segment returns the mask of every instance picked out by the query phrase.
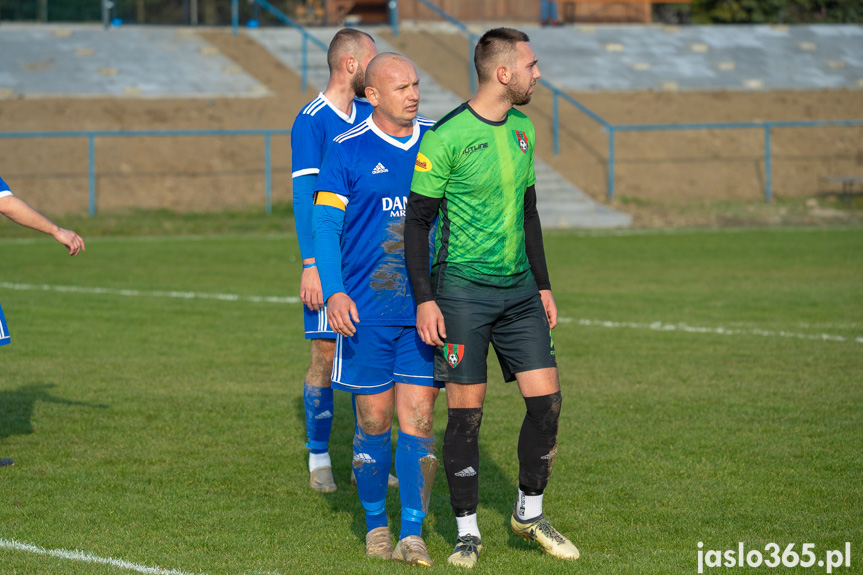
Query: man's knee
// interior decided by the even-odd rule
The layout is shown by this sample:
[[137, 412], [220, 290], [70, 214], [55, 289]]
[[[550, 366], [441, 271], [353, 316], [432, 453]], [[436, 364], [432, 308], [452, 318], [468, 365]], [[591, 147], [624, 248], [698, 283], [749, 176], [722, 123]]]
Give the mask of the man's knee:
[[403, 384], [398, 386], [397, 397], [399, 422], [401, 429], [412, 435], [420, 437], [429, 437], [433, 435], [433, 417], [434, 405], [439, 392], [438, 388]]
[[556, 438], [562, 403], [562, 396], [560, 391], [551, 394], [535, 397], [524, 398], [527, 410], [527, 415], [532, 421], [538, 432], [544, 435], [552, 436]]
[[550, 395], [560, 391], [557, 367], [551, 367], [522, 372], [515, 374], [517, 379], [522, 396], [526, 398]]
[[393, 407], [391, 399], [391, 394], [389, 400], [385, 397], [380, 397], [385, 394], [379, 394], [375, 395], [356, 395], [356, 407], [357, 423], [363, 432], [370, 435], [378, 435], [384, 433], [390, 429], [392, 425], [392, 419]]

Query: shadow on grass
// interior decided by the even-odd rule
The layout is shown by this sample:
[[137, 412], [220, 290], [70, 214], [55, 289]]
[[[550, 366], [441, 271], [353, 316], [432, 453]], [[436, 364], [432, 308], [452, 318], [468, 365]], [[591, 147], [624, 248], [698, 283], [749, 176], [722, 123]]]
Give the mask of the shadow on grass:
[[67, 406], [107, 409], [107, 405], [76, 401], [54, 396], [48, 391], [57, 386], [54, 384], [30, 384], [11, 390], [0, 390], [0, 440], [15, 435], [28, 435], [34, 432], [32, 421], [35, 403], [39, 401]]

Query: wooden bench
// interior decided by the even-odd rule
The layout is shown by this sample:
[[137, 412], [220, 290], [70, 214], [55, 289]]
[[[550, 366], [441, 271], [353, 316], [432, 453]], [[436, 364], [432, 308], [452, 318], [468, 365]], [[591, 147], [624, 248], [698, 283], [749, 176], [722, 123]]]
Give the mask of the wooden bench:
[[863, 190], [855, 194], [854, 189], [855, 184], [859, 183], [863, 183], [863, 176], [857, 175], [849, 175], [841, 176], [835, 175], [833, 176], [822, 176], [819, 180], [829, 183], [841, 183], [842, 189], [840, 192], [825, 192], [824, 195], [834, 195], [839, 196], [848, 207], [852, 207], [853, 199], [855, 195], [863, 195]]
[[[612, 20], [647, 23], [651, 22], [652, 4], [671, 3], [691, 3], [693, 0], [557, 0], [559, 7], [559, 15], [563, 22], [572, 23], [578, 20], [591, 21], [607, 21]], [[579, 4], [582, 9], [578, 10]]]
[[329, 0], [324, 3], [326, 10], [326, 21], [328, 25], [337, 25], [380, 24], [389, 22], [388, 0]]

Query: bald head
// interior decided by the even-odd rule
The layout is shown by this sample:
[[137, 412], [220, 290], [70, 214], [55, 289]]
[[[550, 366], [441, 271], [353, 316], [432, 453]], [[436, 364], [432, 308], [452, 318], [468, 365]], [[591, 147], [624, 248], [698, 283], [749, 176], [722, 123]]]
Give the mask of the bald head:
[[414, 65], [410, 60], [399, 54], [388, 52], [384, 52], [379, 54], [371, 60], [366, 70], [366, 86], [380, 89], [382, 83], [386, 82], [392, 76], [399, 73], [406, 68], [410, 68], [416, 76], [416, 70]]
[[394, 53], [381, 53], [371, 60], [366, 71], [366, 80], [365, 95], [374, 108], [373, 119], [376, 125], [390, 135], [395, 136], [409, 135], [413, 129], [413, 122], [417, 115], [419, 102], [419, 81], [415, 67], [409, 59]]

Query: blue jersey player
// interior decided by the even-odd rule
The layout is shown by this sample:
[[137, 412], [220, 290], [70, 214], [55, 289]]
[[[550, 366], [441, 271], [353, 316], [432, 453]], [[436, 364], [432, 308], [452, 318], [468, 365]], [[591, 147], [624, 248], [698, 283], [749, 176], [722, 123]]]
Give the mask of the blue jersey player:
[[[73, 231], [61, 228], [20, 199], [13, 195], [9, 186], [0, 177], [0, 213], [19, 224], [50, 235], [66, 247], [70, 255], [76, 255], [85, 249], [85, 244], [81, 237]], [[3, 314], [2, 308], [0, 308], [0, 346], [7, 344], [11, 341], [6, 321]], [[12, 459], [4, 458], [0, 460], [0, 467], [10, 466], [14, 463]]]
[[327, 57], [330, 74], [327, 88], [301, 110], [293, 124], [291, 134], [292, 158], [293, 200], [296, 228], [303, 266], [300, 295], [303, 302], [305, 337], [311, 341], [311, 358], [304, 385], [304, 398], [311, 487], [322, 492], [336, 492], [328, 449], [334, 408], [330, 376], [336, 334], [330, 329], [326, 317], [319, 276], [315, 261], [312, 228], [312, 212], [314, 188], [326, 146], [339, 134], [366, 119], [371, 113], [371, 105], [364, 100], [365, 68], [377, 52], [374, 41], [369, 35], [354, 29], [342, 29], [335, 34], [329, 46]]
[[[393, 53], [382, 53], [368, 65], [366, 95], [375, 110], [365, 122], [337, 137], [328, 149], [316, 186], [314, 217], [315, 249], [330, 326], [338, 333], [332, 376], [332, 388], [354, 393], [357, 418], [353, 463], [360, 501], [366, 515], [366, 555], [418, 565], [432, 565], [421, 531], [437, 466], [432, 427], [433, 406], [441, 385], [433, 379], [433, 348], [423, 343], [416, 330], [415, 306], [404, 259], [403, 238], [406, 201], [422, 135], [433, 123], [417, 116], [419, 91], [416, 69], [408, 59]], [[398, 544], [393, 548], [385, 507], [388, 471], [392, 460], [391, 428], [394, 409], [398, 414], [400, 427], [394, 464], [400, 481], [401, 529]]]

